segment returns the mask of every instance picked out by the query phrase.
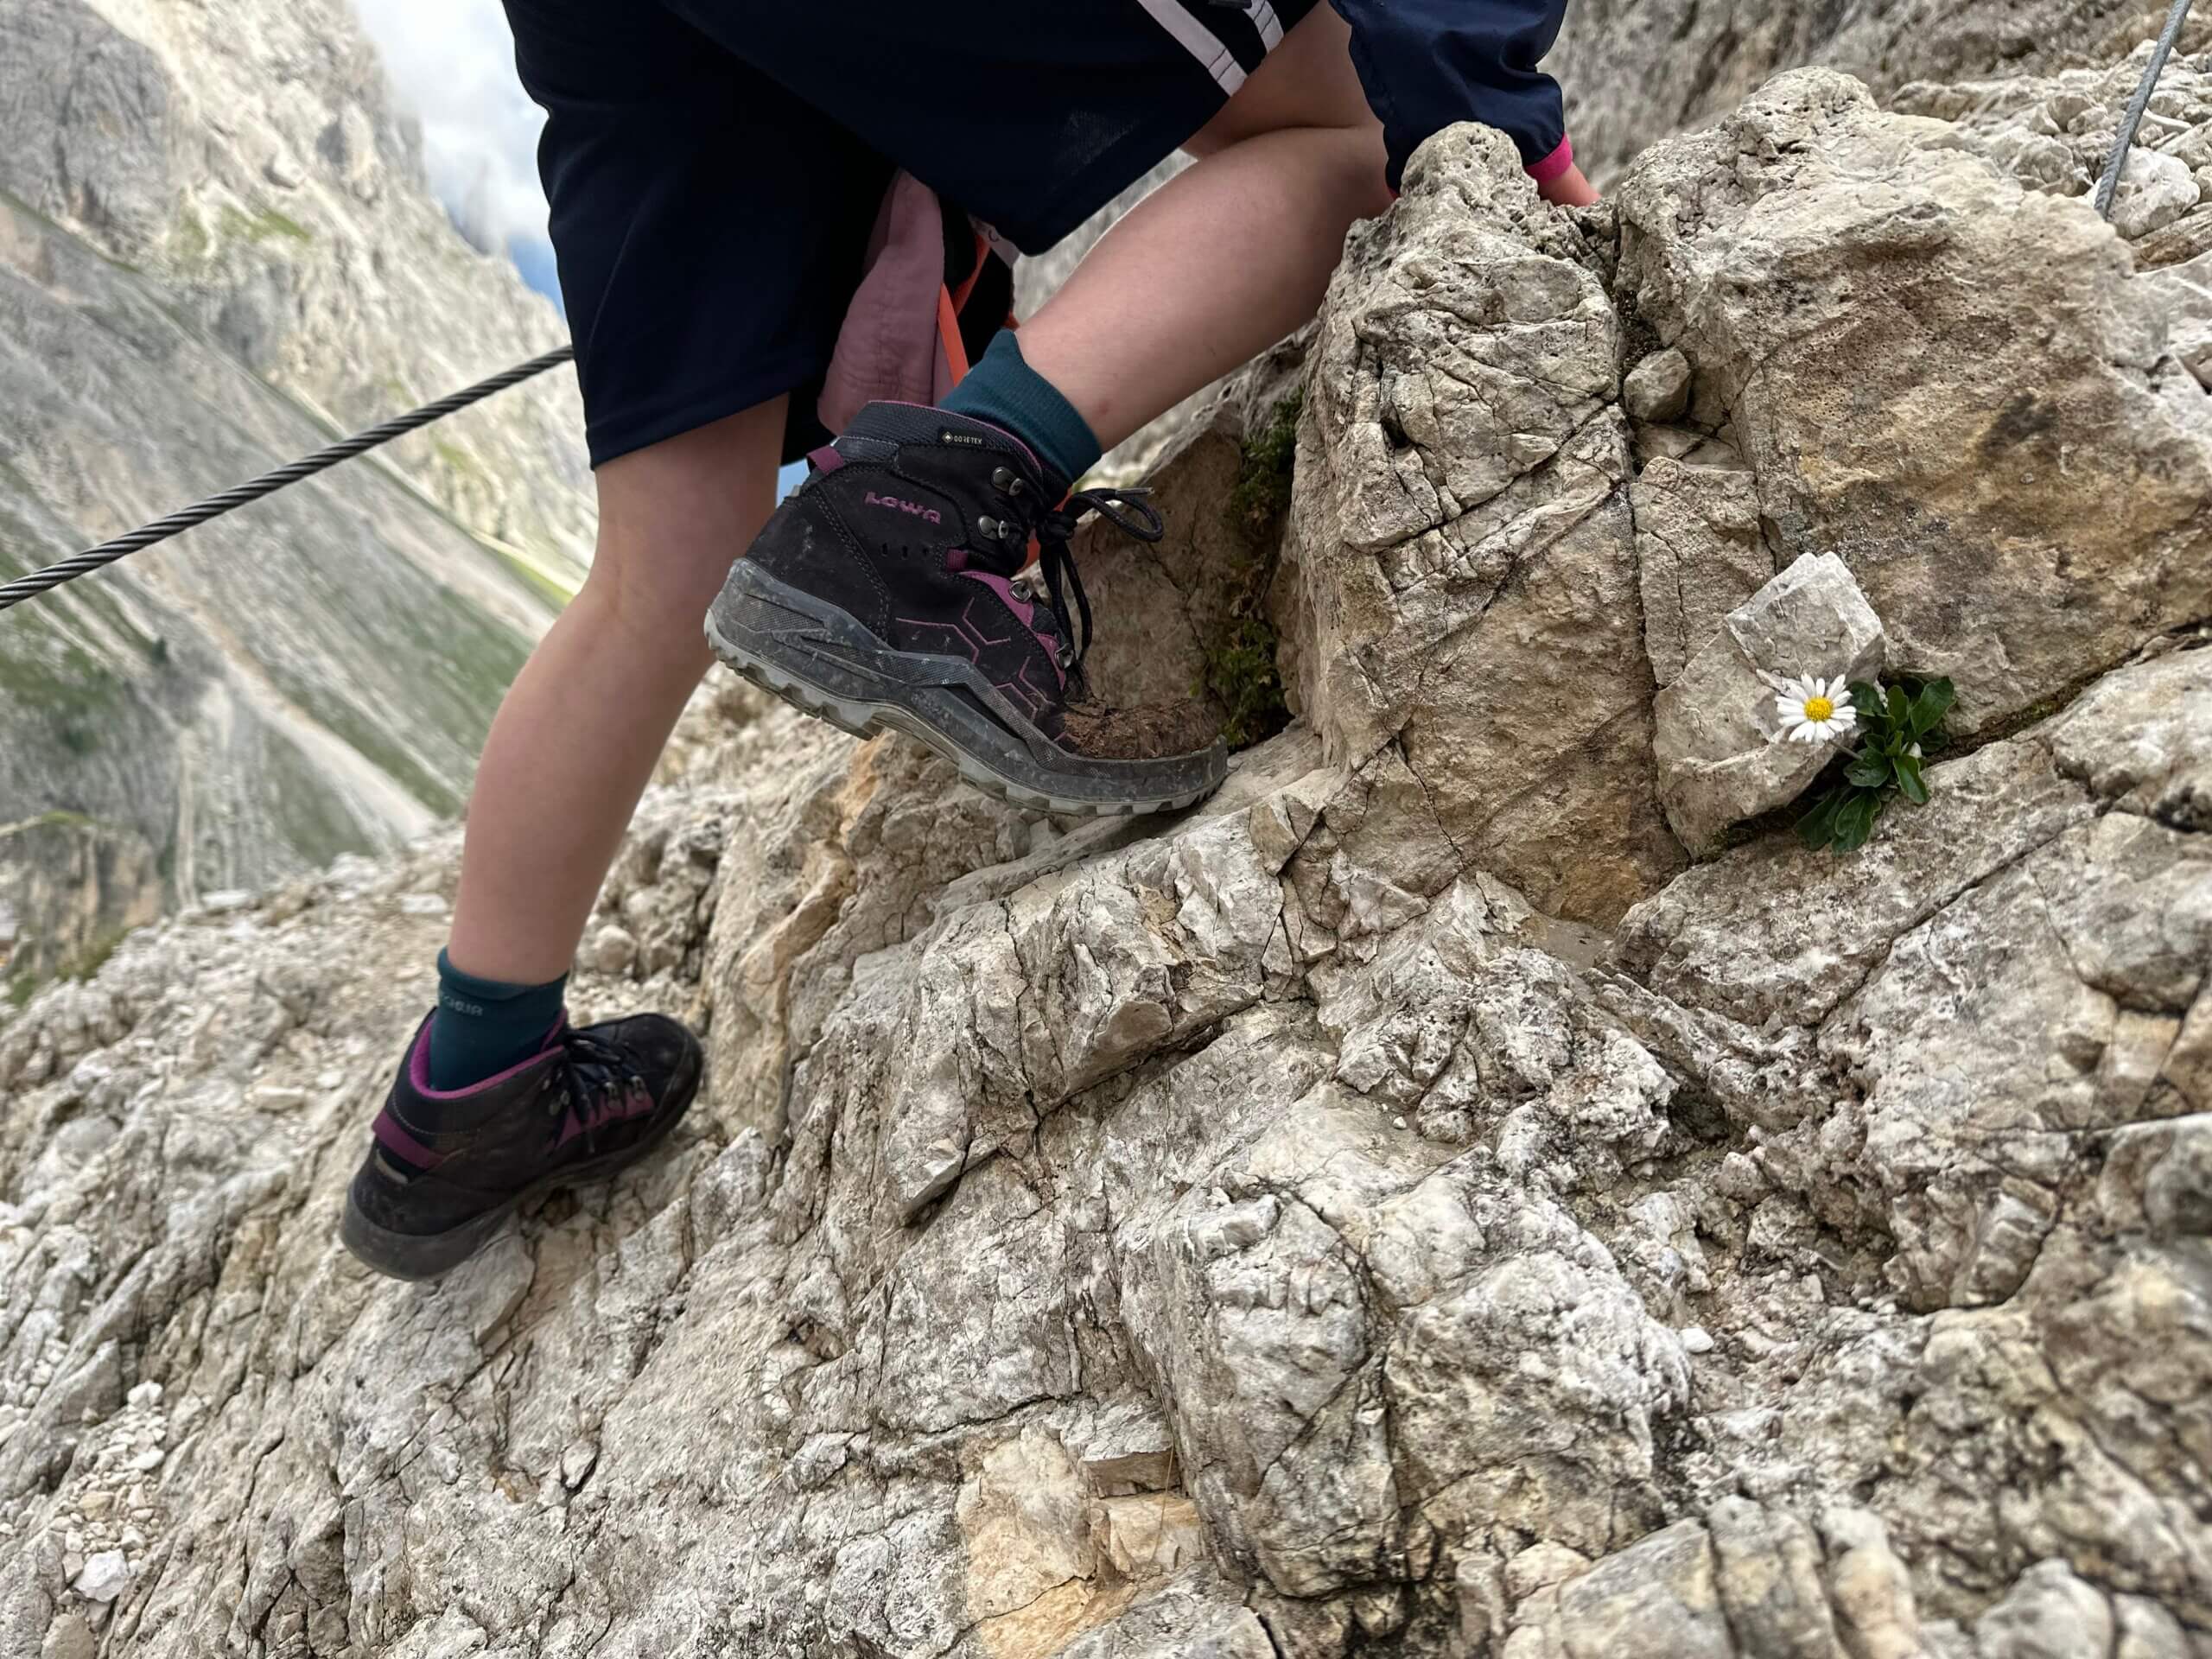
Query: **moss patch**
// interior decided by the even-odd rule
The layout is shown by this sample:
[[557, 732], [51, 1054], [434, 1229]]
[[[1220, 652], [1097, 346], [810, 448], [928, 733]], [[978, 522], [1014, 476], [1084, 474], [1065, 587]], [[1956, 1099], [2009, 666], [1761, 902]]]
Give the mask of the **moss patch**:
[[1256, 611], [1235, 615], [1220, 629], [1205, 653], [1206, 688], [1224, 709], [1222, 739], [1234, 751], [1249, 747], [1280, 731], [1289, 721], [1275, 660], [1278, 640], [1275, 629]]
[[60, 976], [81, 982], [89, 981], [112, 956], [130, 930], [118, 929], [100, 936], [89, 944], [60, 970]]
[[486, 476], [482, 468], [467, 452], [450, 442], [437, 440], [433, 443], [434, 451], [440, 461], [456, 473], [469, 478], [482, 479]]
[[225, 205], [219, 217], [219, 227], [223, 237], [258, 245], [277, 238], [305, 244], [313, 240], [311, 231], [280, 211], [267, 207], [250, 216], [232, 206]]
[[1247, 441], [1242, 452], [1238, 478], [1224, 507], [1226, 526], [1245, 550], [1232, 570], [1224, 619], [1203, 645], [1204, 684], [1198, 689], [1217, 702], [1225, 715], [1222, 737], [1232, 750], [1251, 747], [1281, 730], [1290, 719], [1277, 665], [1278, 634], [1264, 612], [1266, 596], [1274, 575], [1283, 525], [1290, 503], [1302, 391], [1279, 402], [1263, 429]]
[[447, 818], [458, 815], [462, 804], [459, 796], [397, 743], [391, 736], [350, 703], [289, 671], [279, 669], [271, 672], [284, 696], [316, 721], [359, 752], [431, 810]]
[[212, 247], [212, 239], [202, 219], [194, 213], [186, 216], [180, 221], [171, 239], [170, 256], [181, 266], [196, 266], [207, 260]]
[[310, 867], [323, 867], [345, 852], [372, 852], [374, 844], [367, 833], [290, 741], [272, 731], [269, 738], [267, 795], [274, 826], [285, 842]]
[[1230, 492], [1226, 510], [1230, 524], [1256, 550], [1260, 544], [1277, 542], [1290, 501], [1303, 392], [1301, 389], [1279, 402], [1262, 431], [1247, 440], [1243, 450], [1238, 480]]
[[42, 977], [27, 966], [16, 972], [6, 982], [6, 1000], [16, 1011], [24, 1007], [42, 984], [64, 981], [89, 982], [111, 957], [131, 930], [120, 928], [99, 935], [81, 950], [59, 965], [52, 974]]
[[122, 698], [122, 689], [117, 679], [75, 644], [66, 644], [53, 658], [34, 650], [21, 656], [0, 655], [0, 696], [23, 713], [38, 716], [60, 746], [75, 755], [88, 755], [100, 747], [104, 724]]

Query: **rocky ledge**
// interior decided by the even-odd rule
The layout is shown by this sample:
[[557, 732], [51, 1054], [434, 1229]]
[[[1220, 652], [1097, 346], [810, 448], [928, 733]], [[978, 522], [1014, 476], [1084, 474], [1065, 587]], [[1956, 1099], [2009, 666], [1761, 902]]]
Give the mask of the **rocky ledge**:
[[[1186, 684], [1262, 584], [1297, 722], [1243, 753], [1219, 798], [1176, 819], [1068, 829], [986, 801], [903, 741], [856, 744], [726, 690], [696, 714], [605, 894], [580, 967], [578, 1012], [672, 1006], [707, 1027], [715, 1081], [672, 1154], [632, 1179], [552, 1203], [438, 1286], [375, 1281], [334, 1245], [336, 1205], [403, 1031], [422, 1006], [454, 871], [451, 836], [133, 935], [90, 982], [46, 992], [0, 1035], [0, 1649], [78, 1655], [1234, 1656], [1466, 1654], [1503, 1659], [2202, 1659], [2212, 1653], [2212, 407], [2188, 365], [2189, 283], [2056, 190], [2010, 170], [2001, 124], [1879, 111], [1856, 82], [1805, 72], [1643, 157], [1605, 210], [1575, 218], [1540, 205], [1502, 142], [1470, 128], [1431, 143], [1390, 218], [1357, 233], [1310, 348], [1280, 562], [1192, 516], [1221, 512], [1234, 410], [1167, 465], [1191, 563], [1147, 584], [1102, 556], [1097, 588], [1165, 596], [1108, 681]], [[1888, 664], [1955, 680], [1954, 744], [1856, 855], [1810, 851], [1769, 816], [1683, 844], [1662, 774], [1669, 688], [1783, 605], [1772, 585], [1806, 559], [1878, 619]], [[2202, 131], [2212, 92], [2188, 63], [2167, 84]]]

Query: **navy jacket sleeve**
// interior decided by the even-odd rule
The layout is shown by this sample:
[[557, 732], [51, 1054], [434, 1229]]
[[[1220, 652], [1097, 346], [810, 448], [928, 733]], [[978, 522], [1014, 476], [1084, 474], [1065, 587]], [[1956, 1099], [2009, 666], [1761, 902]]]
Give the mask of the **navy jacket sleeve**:
[[1541, 178], [1563, 170], [1570, 161], [1559, 86], [1537, 67], [1560, 30], [1567, 0], [1332, 0], [1351, 29], [1351, 55], [1370, 103], [1383, 124], [1389, 154], [1389, 183], [1397, 189], [1406, 159], [1422, 141], [1449, 124], [1472, 119], [1498, 128], [1516, 141], [1526, 165]]

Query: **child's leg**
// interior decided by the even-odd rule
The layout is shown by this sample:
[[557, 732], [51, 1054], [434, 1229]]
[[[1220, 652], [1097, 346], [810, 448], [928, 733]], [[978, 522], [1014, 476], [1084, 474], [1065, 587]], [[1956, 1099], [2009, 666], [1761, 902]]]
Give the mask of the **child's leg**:
[[704, 1065], [697, 1039], [666, 1015], [645, 1014], [556, 1033], [567, 971], [594, 897], [668, 734], [709, 662], [700, 618], [734, 559], [771, 513], [785, 411], [781, 398], [605, 462], [596, 474], [601, 522], [596, 560], [584, 588], [540, 644], [504, 701], [484, 751], [470, 806], [456, 916], [427, 1040], [410, 1043], [350, 1185], [340, 1230], [346, 1246], [375, 1270], [409, 1280], [438, 1276], [483, 1247], [519, 1200], [550, 1183], [603, 1178], [663, 1141], [694, 1101]]
[[1305, 16], [1188, 149], [1201, 159], [1133, 210], [1093, 249], [1060, 290], [1019, 333], [1027, 364], [1063, 394], [1106, 448], [1299, 327], [1316, 312], [1351, 224], [1388, 207], [1383, 138], [1350, 60], [1348, 25], [1325, 4]]
[[[1020, 244], [1042, 243], [1135, 166], [1205, 120], [1190, 145], [1201, 160], [1123, 219], [1018, 337], [1002, 334], [939, 412], [872, 404], [853, 420], [809, 486], [782, 507], [716, 601], [709, 625], [724, 659], [808, 710], [925, 733], [982, 787], [1065, 813], [1156, 811], [1193, 801], [1221, 782], [1227, 754], [1172, 712], [1130, 721], [1071, 697], [1091, 613], [1067, 554], [1068, 520], [1052, 508], [1109, 445], [1292, 330], [1314, 314], [1351, 221], [1387, 207], [1385, 144], [1351, 64], [1348, 29], [1325, 7], [1307, 13], [1264, 59], [1264, 19], [1228, 8], [1132, 5], [1061, 8], [979, 3], [954, 9], [970, 25], [1004, 25], [987, 50], [1034, 50], [1044, 67], [1039, 85], [1009, 95], [1001, 131], [993, 134], [989, 99], [959, 106], [969, 126], [955, 144], [917, 92], [880, 83], [864, 98], [840, 81], [845, 60], [805, 51], [804, 24], [769, 42], [777, 70], [922, 175], [936, 177]], [[857, 668], [795, 645], [801, 624], [847, 642]], [[1025, 554], [1040, 552], [1045, 595], [1018, 579]], [[912, 8], [884, 17], [911, 31], [938, 14]], [[724, 8], [694, 0], [705, 23], [730, 24]], [[1215, 37], [1200, 11], [1234, 29], [1234, 48]], [[1086, 53], [1104, 65], [1096, 87], [1082, 79]], [[864, 69], [904, 59], [876, 53]], [[1085, 151], [1085, 128], [1108, 148]], [[1063, 124], [1078, 141], [1055, 146]]]
[[785, 403], [779, 399], [610, 461], [596, 473], [601, 518], [596, 559], [583, 588], [543, 640], [501, 704], [480, 766], [467, 816], [465, 853], [449, 953], [453, 967], [478, 978], [529, 986], [566, 975], [597, 892], [674, 721], [710, 662], [700, 622], [728, 569], [772, 512]]

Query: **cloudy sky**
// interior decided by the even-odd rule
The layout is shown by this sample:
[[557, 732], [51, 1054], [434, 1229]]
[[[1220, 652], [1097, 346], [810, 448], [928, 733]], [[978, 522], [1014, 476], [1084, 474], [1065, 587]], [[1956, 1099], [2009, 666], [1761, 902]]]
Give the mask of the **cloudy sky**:
[[509, 247], [533, 285], [547, 286], [546, 208], [536, 171], [535, 148], [543, 118], [515, 79], [512, 39], [499, 0], [354, 0], [402, 101], [421, 118], [431, 185], [465, 231], [484, 248]]

